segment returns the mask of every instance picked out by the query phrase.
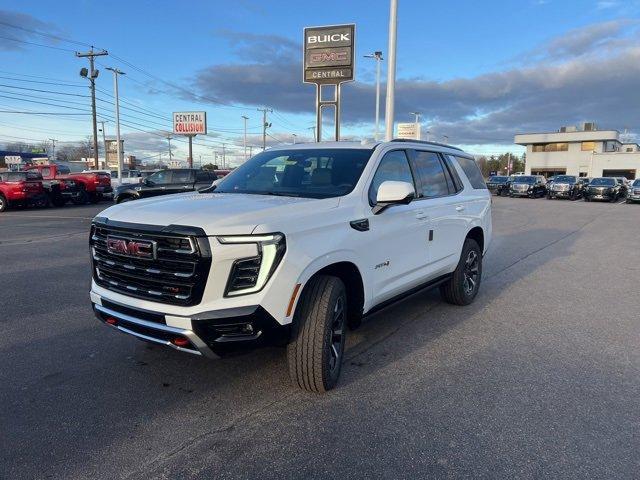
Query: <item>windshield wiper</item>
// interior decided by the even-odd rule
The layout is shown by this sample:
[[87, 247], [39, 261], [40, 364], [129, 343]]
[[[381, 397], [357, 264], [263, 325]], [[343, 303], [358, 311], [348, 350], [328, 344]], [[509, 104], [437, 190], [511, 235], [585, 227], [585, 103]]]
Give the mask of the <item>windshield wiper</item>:
[[282, 196], [299, 197], [300, 195], [296, 193], [290, 192], [283, 192], [270, 191], [266, 192], [260, 192], [260, 194], [276, 196]]

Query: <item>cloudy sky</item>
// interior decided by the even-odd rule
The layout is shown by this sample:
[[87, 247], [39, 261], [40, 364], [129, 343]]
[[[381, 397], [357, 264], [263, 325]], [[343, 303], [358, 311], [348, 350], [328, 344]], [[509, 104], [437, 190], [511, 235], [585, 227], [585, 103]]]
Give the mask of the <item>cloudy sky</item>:
[[[111, 1], [107, 10], [102, 2], [80, 1], [48, 2], [37, 0], [23, 4], [0, 1], [0, 143], [57, 139], [59, 145], [83, 139], [91, 132], [86, 82], [77, 75], [87, 60], [76, 58], [73, 52], [91, 47], [108, 49], [110, 55], [98, 59], [98, 112], [109, 138], [114, 134], [112, 77], [104, 68], [112, 65], [126, 72], [120, 83], [125, 150], [140, 157], [168, 159], [168, 143], [164, 137], [169, 128], [172, 110], [207, 110], [210, 135], [197, 138], [193, 157], [209, 162], [224, 145], [232, 160], [242, 144], [243, 115], [248, 116], [249, 144], [260, 146], [261, 106], [272, 108], [269, 143], [309, 140], [314, 119], [314, 87], [301, 83], [301, 37], [304, 26], [354, 22], [357, 26], [357, 81], [343, 87], [343, 134], [355, 138], [371, 137], [374, 117], [374, 63], [361, 56], [378, 49], [386, 53], [388, 10], [387, 0], [325, 0], [315, 13], [311, 7], [317, 2], [232, 0], [179, 2]], [[640, 103], [640, 1], [569, 0], [449, 1], [400, 0], [398, 42], [398, 77], [396, 97], [396, 121], [409, 121], [411, 111], [423, 112], [423, 131], [429, 130], [432, 138], [444, 138], [477, 154], [519, 150], [511, 144], [516, 132], [546, 131], [583, 121], [596, 121], [600, 127], [640, 132], [637, 107]], [[177, 137], [172, 143], [176, 157], [186, 157], [186, 143]]]

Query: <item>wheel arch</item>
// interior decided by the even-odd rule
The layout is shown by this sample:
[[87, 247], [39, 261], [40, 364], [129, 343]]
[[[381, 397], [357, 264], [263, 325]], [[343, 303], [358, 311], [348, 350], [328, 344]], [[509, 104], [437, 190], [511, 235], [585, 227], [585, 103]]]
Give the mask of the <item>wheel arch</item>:
[[296, 304], [292, 314], [297, 310], [300, 299], [304, 293], [306, 287], [311, 279], [319, 275], [328, 275], [340, 278], [345, 286], [347, 295], [347, 302], [349, 318], [356, 319], [362, 316], [366, 298], [366, 288], [364, 279], [360, 269], [355, 262], [349, 259], [335, 259], [332, 262], [316, 265], [305, 270], [298, 283], [302, 284], [302, 289], [295, 300]]
[[485, 249], [485, 237], [483, 228], [479, 226], [475, 226], [467, 233], [466, 237], [474, 240], [479, 244], [480, 250], [484, 255]]

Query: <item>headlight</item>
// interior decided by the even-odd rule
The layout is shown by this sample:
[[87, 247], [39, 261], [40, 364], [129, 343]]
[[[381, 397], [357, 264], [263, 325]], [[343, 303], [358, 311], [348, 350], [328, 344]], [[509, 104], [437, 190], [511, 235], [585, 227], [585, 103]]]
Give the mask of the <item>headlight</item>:
[[216, 237], [221, 244], [256, 244], [258, 251], [258, 256], [238, 259], [233, 263], [225, 291], [225, 296], [236, 296], [258, 292], [264, 287], [284, 256], [286, 249], [285, 236], [281, 233], [273, 233], [275, 234], [236, 236], [230, 236]]

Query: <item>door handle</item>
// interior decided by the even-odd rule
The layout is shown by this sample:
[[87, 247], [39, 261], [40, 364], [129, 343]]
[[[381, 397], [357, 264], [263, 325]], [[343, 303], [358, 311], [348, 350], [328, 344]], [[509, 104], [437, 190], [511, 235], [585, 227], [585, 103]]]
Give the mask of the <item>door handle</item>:
[[418, 211], [415, 216], [416, 218], [417, 219], [422, 220], [427, 218], [427, 216], [424, 212], [420, 211]]
[[461, 212], [465, 210], [465, 207], [463, 205], [459, 205], [455, 207], [455, 208], [457, 212]]

